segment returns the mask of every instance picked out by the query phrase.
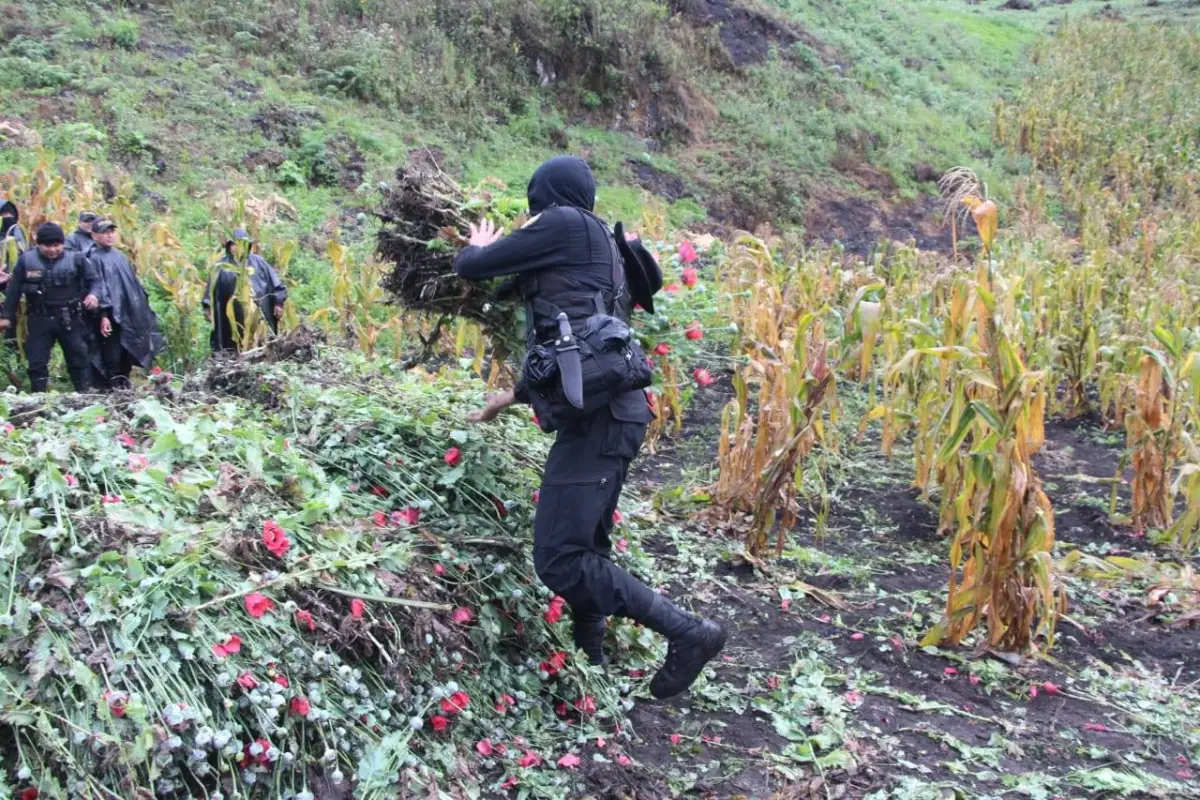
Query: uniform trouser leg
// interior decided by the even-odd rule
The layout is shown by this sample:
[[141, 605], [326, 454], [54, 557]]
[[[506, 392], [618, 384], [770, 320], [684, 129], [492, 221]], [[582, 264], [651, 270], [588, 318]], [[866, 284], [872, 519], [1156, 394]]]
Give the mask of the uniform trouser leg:
[[27, 335], [25, 346], [28, 373], [32, 392], [45, 392], [48, 386], [49, 374], [49, 361], [52, 348], [57, 338], [56, 332], [57, 324], [53, 318], [42, 314], [30, 313], [27, 317]]
[[120, 330], [114, 325], [109, 337], [100, 337], [100, 355], [104, 370], [103, 375], [94, 375], [94, 381], [97, 387], [102, 389], [127, 388], [132, 367], [132, 362], [121, 343]]
[[617, 615], [639, 620], [646, 617], [656, 593], [610, 560], [612, 519], [629, 466], [645, 432], [645, 425], [614, 421], [605, 409], [582, 431], [560, 432], [548, 458], [535, 519], [535, 566], [542, 583], [566, 600], [577, 619]]
[[83, 318], [78, 314], [71, 317], [69, 326], [59, 321], [59, 343], [63, 353], [69, 375], [76, 392], [88, 392], [91, 388], [91, 379], [92, 371], [90, 361], [89, 344]]

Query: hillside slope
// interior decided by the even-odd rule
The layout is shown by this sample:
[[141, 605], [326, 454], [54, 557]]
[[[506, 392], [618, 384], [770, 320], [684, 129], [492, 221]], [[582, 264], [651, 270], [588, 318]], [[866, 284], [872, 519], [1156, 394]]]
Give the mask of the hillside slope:
[[[222, 189], [247, 182], [282, 192], [298, 210], [281, 235], [312, 233], [341, 210], [340, 223], [353, 240], [376, 187], [415, 144], [439, 146], [453, 172], [472, 180], [491, 174], [518, 186], [534, 164], [553, 152], [567, 150], [588, 156], [607, 185], [601, 202], [608, 213], [635, 217], [643, 189], [668, 203], [670, 221], [751, 228], [764, 222], [806, 228], [810, 236], [842, 240], [861, 252], [876, 238], [916, 236], [926, 247], [939, 244], [919, 198], [943, 168], [969, 162], [987, 179], [1015, 174], [1023, 167], [992, 147], [992, 106], [1019, 83], [1025, 47], [1065, 15], [1195, 14], [1187, 2], [1044, 3], [1035, 11], [1010, 11], [998, 2], [743, 0], [620, 0], [603, 4], [524, 0], [376, 3], [318, 0], [300, 5], [258, 0], [246, 3], [139, 2], [107, 11], [79, 2], [7, 4], [0, 31], [3, 54], [1, 116], [34, 127], [53, 151], [129, 171], [157, 210], [171, 210], [199, 247], [210, 213], [206, 204]], [[297, 278], [320, 281], [313, 263], [300, 257]], [[1, 159], [11, 165], [29, 156], [9, 149]]]

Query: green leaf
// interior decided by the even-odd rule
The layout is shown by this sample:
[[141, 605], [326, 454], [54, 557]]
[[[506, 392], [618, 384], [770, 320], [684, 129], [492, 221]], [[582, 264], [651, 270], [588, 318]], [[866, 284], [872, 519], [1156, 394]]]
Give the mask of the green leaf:
[[939, 451], [938, 462], [943, 465], [950, 460], [958, 450], [967, 435], [974, 420], [976, 412], [973, 403], [964, 410], [958, 426], [954, 433], [943, 445]]

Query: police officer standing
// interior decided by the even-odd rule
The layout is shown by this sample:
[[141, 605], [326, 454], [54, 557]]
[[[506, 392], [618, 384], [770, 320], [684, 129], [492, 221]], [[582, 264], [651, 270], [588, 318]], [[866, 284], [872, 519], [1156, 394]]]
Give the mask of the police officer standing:
[[46, 391], [49, 379], [49, 361], [53, 345], [57, 342], [62, 350], [76, 392], [87, 392], [90, 386], [89, 352], [83, 310], [96, 311], [104, 287], [95, 268], [82, 253], [65, 251], [63, 230], [57, 223], [47, 222], [38, 227], [35, 237], [36, 249], [27, 251], [18, 260], [9, 283], [0, 328], [8, 328], [14, 323], [19, 302], [23, 296], [26, 302], [27, 334], [25, 349], [32, 392]]
[[[252, 297], [273, 334], [277, 333], [278, 321], [283, 315], [288, 291], [277, 271], [261, 256], [253, 252], [254, 241], [245, 229], [239, 227], [225, 244], [225, 254], [220, 264], [250, 270], [249, 278]], [[213, 352], [239, 350], [238, 333], [245, 323], [245, 313], [241, 303], [235, 297], [238, 275], [234, 270], [222, 268], [208, 286], [202, 301], [205, 316], [214, 326], [209, 338]], [[232, 299], [234, 321], [230, 320], [226, 309]]]
[[[604, 664], [605, 617], [625, 616], [666, 637], [669, 647], [666, 661], [651, 680], [650, 693], [661, 700], [686, 690], [724, 646], [726, 633], [720, 624], [691, 615], [610, 561], [613, 518], [630, 463], [641, 446], [652, 413], [641, 389], [622, 393], [590, 415], [559, 427], [545, 467], [535, 519], [535, 568], [544, 585], [565, 599], [572, 611], [574, 642], [593, 664]], [[528, 184], [529, 212], [536, 216], [528, 225], [503, 238], [487, 221], [470, 231], [470, 245], [455, 258], [456, 274], [471, 281], [514, 275], [530, 316], [527, 338], [543, 342], [562, 328], [540, 309], [563, 313], [577, 328], [601, 303], [626, 322], [634, 301], [652, 311], [651, 298], [626, 295], [623, 290], [634, 281], [610, 229], [593, 214], [596, 187], [590, 168], [579, 158], [557, 157], [540, 166]], [[474, 421], [488, 421], [513, 402], [530, 402], [529, 388], [523, 378], [515, 390], [491, 399], [487, 408], [471, 416]]]
[[66, 237], [65, 246], [67, 250], [78, 252], [86, 255], [93, 245], [94, 241], [92, 233], [93, 224], [99, 219], [99, 215], [92, 211], [85, 211], [80, 213], [76, 231]]
[[94, 222], [92, 232], [95, 243], [88, 257], [99, 274], [104, 286], [98, 325], [99, 363], [93, 371], [94, 383], [101, 390], [130, 388], [129, 378], [134, 365], [149, 371], [155, 354], [162, 349], [162, 339], [157, 326], [157, 318], [150, 305], [148, 296], [132, 265], [122, 252], [116, 248], [117, 226], [111, 220], [101, 219]]
[[[11, 200], [5, 200], [0, 207], [0, 245], [3, 249], [3, 255], [0, 259], [0, 291], [6, 289], [18, 259], [29, 247], [25, 234], [19, 223], [19, 210]], [[13, 323], [4, 333], [5, 345], [15, 351], [16, 345], [17, 326]]]

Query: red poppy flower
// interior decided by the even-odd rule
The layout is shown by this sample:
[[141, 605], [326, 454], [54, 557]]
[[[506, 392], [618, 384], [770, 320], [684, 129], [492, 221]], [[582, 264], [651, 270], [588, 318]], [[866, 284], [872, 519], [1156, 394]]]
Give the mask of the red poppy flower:
[[687, 267], [682, 272], [682, 283], [689, 288], [695, 286], [698, 280], [698, 274], [696, 269], [692, 267]]
[[690, 241], [684, 241], [679, 246], [678, 251], [679, 257], [681, 262], [687, 264], [693, 263], [697, 260], [698, 256], [694, 246]]
[[393, 512], [392, 517], [392, 524], [397, 525], [404, 524], [402, 525], [412, 526], [417, 525], [420, 519], [421, 510], [415, 507], [409, 506], [397, 512]]
[[460, 607], [453, 610], [451, 617], [452, 621], [458, 624], [469, 624], [473, 618], [473, 612], [469, 609], [464, 607]]
[[773, 675], [768, 677], [767, 681], [767, 685], [768, 689], [774, 691], [779, 689], [781, 685], [781, 680], [779, 676]]
[[15, 431], [15, 427], [10, 423], [5, 423], [2, 427], [3, 433], [7, 434], [11, 434]]
[[540, 757], [532, 752], [526, 751], [519, 761], [519, 765], [524, 768], [529, 768], [537, 766], [541, 763]]
[[117, 436], [116, 439], [120, 444], [128, 448], [136, 447], [137, 443], [135, 439], [129, 434], [125, 432], [123, 432]]
[[448, 716], [454, 716], [466, 709], [469, 705], [470, 699], [466, 692], [459, 691], [441, 701], [440, 706], [443, 713]]
[[1107, 726], [1101, 723], [1088, 722], [1082, 726], [1083, 730], [1091, 732], [1109, 732], [1110, 730]]
[[255, 592], [250, 594], [245, 597], [244, 604], [247, 612], [254, 618], [260, 618], [274, 609], [275, 605], [271, 599], [260, 593]]
[[579, 766], [581, 762], [579, 756], [574, 754], [568, 754], [560, 758], [557, 763], [560, 767], [573, 770]]
[[128, 697], [124, 692], [110, 690], [104, 693], [104, 698], [110, 709], [113, 714], [118, 717], [124, 717], [126, 713], [126, 705]]
[[1047, 695], [1056, 696], [1060, 695], [1061, 693], [1060, 687], [1053, 683], [1048, 681], [1043, 683], [1041, 688]]
[[22, 791], [20, 795], [20, 800], [36, 800], [39, 795], [38, 789], [30, 787]]
[[118, 504], [122, 502], [122, 497], [115, 495], [103, 495], [101, 501], [103, 506], [104, 505]]
[[435, 576], [440, 577], [444, 576], [446, 572], [445, 568], [441, 563], [436, 563], [433, 568]]
[[790, 608], [790, 599], [783, 599], [780, 604], [781, 610], [787, 612]]
[[958, 675], [958, 670], [953, 667], [946, 667], [944, 670], [944, 674], [948, 677], [953, 677]]
[[534, 505], [538, 505], [540, 498], [540, 489], [534, 491], [532, 497], [532, 501]]
[[693, 322], [685, 329], [685, 337], [689, 340], [699, 340], [703, 338], [703, 332], [699, 322]]
[[666, 291], [670, 293], [674, 293], [680, 291], [681, 287], [677, 284], [673, 283], [666, 286]]
[[616, 542], [616, 548], [619, 552], [623, 553], [628, 552], [629, 547], [629, 543], [626, 539], [622, 538]]
[[490, 739], [481, 739], [476, 745], [476, 749], [483, 757], [491, 757], [495, 751], [494, 747]]
[[225, 642], [211, 645], [212, 653], [219, 658], [225, 657], [239, 653], [242, 645], [242, 641], [240, 637], [236, 635], [230, 635]]
[[139, 472], [147, 468], [148, 464], [147, 458], [141, 454], [132, 454], [129, 458], [129, 468], [135, 472]]
[[978, 685], [981, 681], [981, 677], [976, 674], [971, 674], [968, 679], [971, 685]]
[[150, 374], [155, 376], [163, 374], [163, 369], [159, 366], [155, 366], [151, 368]]
[[274, 520], [268, 520], [263, 523], [262, 541], [264, 545], [272, 554], [281, 559], [285, 557], [291, 546], [290, 540], [282, 528]]
[[671, 349], [669, 345], [665, 343], [660, 342], [653, 350], [653, 354], [661, 356], [665, 356], [669, 354]]
[[295, 617], [297, 625], [303, 627], [307, 628], [309, 632], [315, 631], [316, 626], [312, 613], [306, 610], [300, 610], [296, 612]]
[[544, 617], [547, 623], [554, 624], [558, 622], [562, 619], [565, 600], [559, 596], [555, 596], [550, 603], [548, 609], [544, 613]]
[[237, 682], [243, 689], [252, 690], [258, 686], [258, 680], [249, 672], [244, 672], [237, 677]]
[[387, 498], [390, 494], [389, 490], [385, 487], [381, 485], [374, 485], [371, 487], [371, 491], [373, 494], [382, 498]]
[[366, 609], [366, 606], [363, 600], [356, 598], [351, 600], [350, 608], [352, 617], [356, 619], [361, 619], [363, 616]]
[[859, 632], [851, 634], [850, 639], [854, 641], [860, 641], [865, 638], [865, 634]]
[[445, 452], [443, 459], [448, 466], [455, 467], [461, 462], [461, 452], [457, 447], [453, 447]]
[[77, 486], [78, 482], [76, 478], [70, 473], [66, 473], [63, 477], [68, 487], [73, 488]]
[[375, 525], [379, 527], [386, 527], [388, 522], [387, 515], [382, 511], [377, 511], [373, 513], [372, 518]]
[[619, 509], [615, 509], [612, 516], [612, 521], [614, 525], [620, 525], [623, 521], [623, 516]]
[[496, 712], [503, 714], [506, 713], [508, 709], [515, 706], [516, 702], [515, 698], [508, 694], [502, 694], [498, 699], [495, 705]]
[[290, 682], [286, 675], [281, 674], [277, 674], [273, 679], [275, 683], [285, 688], [290, 688]]
[[496, 510], [500, 519], [506, 519], [508, 514], [508, 507], [502, 500], [492, 494], [489, 498]]
[[289, 711], [292, 715], [304, 717], [308, 715], [311, 709], [310, 701], [305, 697], [298, 696], [291, 699], [289, 706]]
[[582, 714], [589, 716], [596, 713], [597, 707], [595, 700], [592, 696], [588, 695], [580, 698], [574, 704], [576, 709]]
[[555, 651], [548, 660], [542, 661], [539, 668], [552, 676], [565, 667], [568, 659], [567, 653], [563, 651]]
[[517, 787], [518, 781], [516, 776], [511, 776], [501, 784], [501, 788], [507, 790]]
[[618, 755], [616, 760], [619, 765], [627, 767], [633, 763], [631, 758], [627, 755], [622, 753], [623, 754]]
[[445, 716], [435, 715], [430, 719], [431, 726], [435, 732], [444, 732], [449, 727], [450, 721]]
[[693, 377], [696, 383], [701, 387], [705, 387], [709, 386], [714, 382], [708, 370], [703, 368], [697, 368], [693, 373]]

